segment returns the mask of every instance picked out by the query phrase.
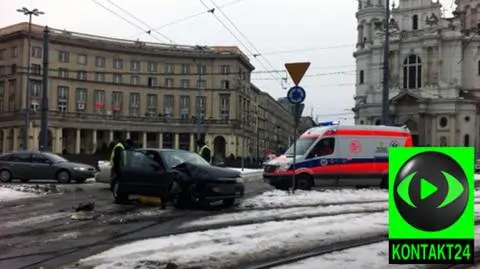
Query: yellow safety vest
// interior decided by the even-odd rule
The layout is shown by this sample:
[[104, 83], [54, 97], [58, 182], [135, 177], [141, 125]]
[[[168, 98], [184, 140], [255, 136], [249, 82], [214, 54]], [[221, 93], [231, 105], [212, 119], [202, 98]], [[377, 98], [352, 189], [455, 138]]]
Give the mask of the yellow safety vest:
[[[202, 155], [204, 150], [207, 149], [209, 149], [210, 150], [208, 146], [207, 145], [203, 145], [205, 146], [202, 146], [198, 152], [199, 155], [203, 157]], [[211, 160], [209, 160], [207, 161], [211, 162]]]
[[[116, 148], [120, 147], [121, 148], [124, 150], [125, 150], [125, 148], [123, 144], [121, 143], [117, 143], [112, 150], [109, 161], [110, 161], [110, 164], [113, 165], [113, 160], [115, 156], [115, 152]], [[122, 157], [122, 162], [124, 161]]]

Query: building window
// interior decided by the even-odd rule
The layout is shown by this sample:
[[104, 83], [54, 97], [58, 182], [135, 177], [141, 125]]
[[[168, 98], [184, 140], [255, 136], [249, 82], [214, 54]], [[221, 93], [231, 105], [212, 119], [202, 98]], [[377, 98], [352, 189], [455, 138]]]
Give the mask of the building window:
[[77, 64], [82, 65], [86, 65], [87, 63], [87, 55], [83, 54], [79, 54], [78, 56], [77, 54]]
[[41, 97], [42, 91], [42, 85], [41, 81], [35, 80], [31, 80], [30, 85], [31, 83], [31, 91], [30, 93], [32, 98], [37, 98]]
[[140, 71], [140, 61], [136, 60], [132, 60], [131, 63], [130, 70], [133, 71]]
[[114, 74], [113, 77], [113, 83], [118, 84], [122, 84], [123, 80], [123, 78], [121, 74]]
[[140, 77], [138, 76], [131, 76], [130, 83], [133, 85], [138, 85], [139, 83]]
[[41, 69], [42, 69], [40, 65], [38, 64], [31, 64], [31, 74], [33, 75], [40, 76], [41, 74]]
[[465, 134], [464, 137], [464, 145], [465, 147], [469, 147], [470, 145], [470, 138], [469, 134]]
[[165, 64], [165, 74], [173, 74], [174, 72], [174, 65], [170, 63], [166, 63], [168, 64]]
[[221, 65], [221, 74], [226, 75], [230, 75], [230, 66], [228, 65]]
[[156, 72], [158, 71], [158, 67], [157, 62], [151, 61], [149, 61], [148, 64], [148, 72]]
[[158, 79], [155, 77], [148, 77], [148, 87], [152, 88], [158, 86]]
[[78, 71], [77, 74], [77, 79], [80, 80], [87, 80], [87, 72], [85, 71]]
[[206, 66], [202, 64], [198, 64], [197, 67], [197, 74], [200, 75], [204, 75], [206, 72]]
[[186, 96], [182, 95], [184, 96], [180, 96], [180, 116], [182, 120], [188, 120], [189, 118], [190, 96]]
[[19, 47], [15, 46], [11, 48], [11, 57], [14, 58], [18, 56], [18, 48]]
[[114, 117], [118, 117], [121, 116], [123, 101], [123, 93], [121, 92], [115, 91], [113, 92], [112, 93], [112, 114]]
[[103, 90], [95, 90], [94, 93], [94, 99], [95, 113], [100, 114], [104, 114], [105, 112], [105, 91]]
[[364, 84], [364, 70], [360, 70], [359, 75], [359, 84]]
[[199, 114], [200, 119], [202, 119], [202, 121], [205, 117], [206, 107], [206, 97], [204, 96], [197, 96], [196, 99], [196, 113], [197, 117]]
[[185, 75], [185, 74], [189, 74], [190, 72], [190, 65], [188, 64], [182, 64], [181, 67], [181, 73]]
[[412, 28], [413, 30], [417, 30], [418, 28], [418, 15], [413, 15], [412, 20]]
[[129, 106], [130, 104], [129, 115], [132, 116], [136, 117], [140, 116], [140, 108], [139, 110], [140, 104], [140, 94], [138, 93], [130, 93], [130, 99]]
[[0, 60], [4, 60], [6, 56], [6, 50], [7, 52], [6, 48], [2, 48], [1, 50], [0, 48]]
[[403, 74], [403, 88], [408, 89], [416, 89], [421, 88], [421, 82], [422, 84], [421, 75], [422, 77], [421, 61], [420, 57], [419, 57], [415, 55], [411, 55], [404, 59]]
[[113, 61], [113, 68], [118, 70], [123, 69], [123, 60], [118, 58], [114, 58]]
[[445, 117], [441, 117], [439, 121], [439, 124], [441, 128], [446, 128], [448, 125], [448, 119]]
[[59, 55], [58, 58], [59, 62], [68, 63], [69, 61], [69, 54], [70, 56], [69, 52], [65, 51], [59, 51]]
[[181, 88], [186, 89], [190, 88], [190, 81], [187, 79], [181, 79]]
[[76, 91], [76, 111], [82, 112], [85, 111], [86, 107], [87, 93], [87, 89], [83, 88], [77, 88]]
[[165, 95], [164, 98], [164, 114], [165, 118], [170, 118], [173, 116], [174, 102], [174, 96], [172, 95]]
[[229, 118], [229, 112], [230, 96], [228, 95], [220, 95], [220, 111], [221, 119], [224, 120], [228, 120]]
[[105, 73], [100, 72], [96, 72], [95, 75], [95, 80], [98, 82], [105, 82]]
[[104, 57], [97, 56], [95, 59], [95, 66], [98, 67], [105, 67], [106, 65], [106, 58]]
[[170, 88], [174, 86], [174, 80], [171, 78], [166, 78], [165, 81], [164, 87], [165, 85], [165, 87]]
[[221, 88], [224, 89], [230, 89], [230, 81], [228, 80], [222, 80], [221, 83]]
[[197, 88], [201, 89], [205, 89], [206, 87], [206, 80], [197, 80]]
[[59, 78], [64, 78], [64, 79], [69, 77], [69, 73], [68, 69], [64, 68], [59, 68], [58, 70], [58, 74]]
[[63, 112], [67, 112], [68, 104], [68, 97], [69, 88], [65, 86], [59, 86], [57, 89], [57, 101], [58, 111]]
[[42, 51], [42, 47], [40, 47], [34, 46], [33, 48], [32, 46], [31, 56], [35, 58], [41, 58], [42, 56], [41, 57]]
[[156, 117], [157, 113], [157, 95], [155, 94], [148, 94], [147, 97], [147, 115], [145, 116], [152, 117]]

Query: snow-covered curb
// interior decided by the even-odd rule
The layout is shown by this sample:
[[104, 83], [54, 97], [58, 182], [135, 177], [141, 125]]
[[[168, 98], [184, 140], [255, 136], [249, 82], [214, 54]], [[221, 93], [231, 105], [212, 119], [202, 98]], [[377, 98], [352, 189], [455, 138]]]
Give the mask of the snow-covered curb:
[[331, 217], [304, 219], [290, 221], [272, 222], [200, 232], [188, 233], [179, 235], [139, 241], [111, 249], [107, 251], [80, 261], [80, 266], [92, 266], [98, 269], [142, 268], [141, 265], [155, 264], [157, 269], [170, 262], [180, 265], [197, 266], [204, 266], [212, 269], [233, 268], [259, 260], [264, 260], [316, 247], [363, 236], [367, 237], [372, 235], [385, 233], [387, 228], [387, 213], [378, 213], [376, 214], [353, 214]]
[[4, 202], [22, 199], [28, 198], [32, 198], [38, 196], [37, 194], [30, 192], [26, 192], [0, 186], [0, 202]]

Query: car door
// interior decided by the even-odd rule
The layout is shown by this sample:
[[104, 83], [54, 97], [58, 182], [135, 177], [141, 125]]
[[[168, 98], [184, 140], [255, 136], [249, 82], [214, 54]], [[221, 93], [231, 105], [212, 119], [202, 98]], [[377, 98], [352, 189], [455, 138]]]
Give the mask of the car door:
[[16, 179], [31, 179], [34, 174], [35, 174], [35, 170], [31, 166], [31, 153], [27, 152], [23, 152], [19, 153], [14, 153], [12, 157], [11, 161], [9, 164], [9, 168], [12, 173], [12, 177]]
[[154, 162], [148, 166], [153, 170], [151, 174], [152, 179], [149, 182], [153, 191], [154, 189], [156, 194], [163, 193], [167, 192], [170, 186], [174, 176], [174, 172], [168, 167], [167, 167], [165, 162], [160, 152], [151, 150], [153, 151], [146, 151], [146, 155]]
[[31, 179], [55, 179], [55, 169], [52, 165], [53, 163], [51, 160], [41, 153], [33, 153], [31, 158], [31, 162], [30, 167], [35, 170], [35, 173], [31, 175]]
[[139, 151], [125, 151], [125, 162], [121, 168], [121, 175], [119, 179], [124, 188], [128, 189], [128, 192], [132, 194], [147, 195], [152, 193], [151, 187], [156, 169], [151, 165], [155, 163], [144, 153]]

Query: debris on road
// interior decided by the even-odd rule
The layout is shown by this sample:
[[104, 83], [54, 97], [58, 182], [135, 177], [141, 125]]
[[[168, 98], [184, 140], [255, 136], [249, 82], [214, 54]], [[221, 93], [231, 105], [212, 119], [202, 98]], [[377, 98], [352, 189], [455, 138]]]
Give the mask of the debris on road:
[[74, 209], [76, 212], [83, 211], [91, 211], [95, 209], [95, 202], [90, 202], [86, 203], [81, 203], [76, 207], [74, 207]]

